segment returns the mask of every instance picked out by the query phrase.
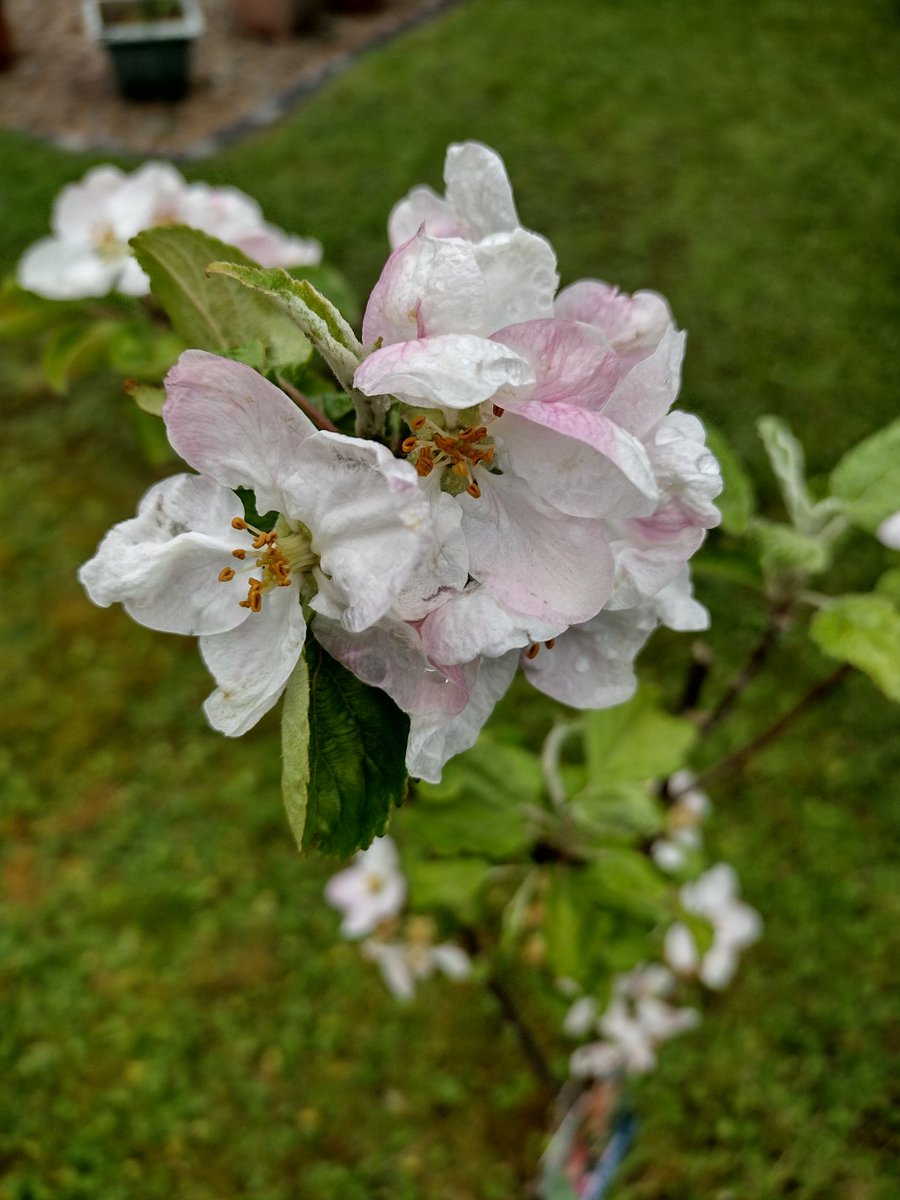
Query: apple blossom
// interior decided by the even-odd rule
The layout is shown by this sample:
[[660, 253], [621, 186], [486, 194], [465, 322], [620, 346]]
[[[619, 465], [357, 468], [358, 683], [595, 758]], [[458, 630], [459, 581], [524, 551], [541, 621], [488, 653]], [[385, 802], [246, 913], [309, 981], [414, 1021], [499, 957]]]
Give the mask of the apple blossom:
[[900, 510], [881, 522], [876, 531], [876, 536], [888, 548], [900, 550]]
[[464, 980], [471, 975], [471, 960], [462, 948], [450, 942], [434, 944], [434, 925], [429, 917], [414, 917], [407, 923], [406, 940], [393, 942], [369, 939], [361, 945], [363, 955], [378, 965], [386, 986], [397, 999], [408, 1001], [414, 997], [416, 984], [439, 972], [456, 981]]
[[343, 913], [343, 919], [340, 930], [343, 937], [356, 938], [369, 934], [382, 922], [396, 916], [405, 904], [407, 887], [405, 878], [400, 868], [396, 847], [391, 837], [386, 836], [375, 839], [368, 848], [356, 854], [351, 865], [330, 878], [325, 889], [325, 897], [330, 904]]
[[[219, 685], [204, 707], [211, 725], [232, 737], [243, 733], [277, 702], [301, 653], [307, 626], [301, 601], [354, 633], [380, 620], [400, 593], [428, 544], [427, 508], [412, 468], [375, 443], [317, 430], [283, 392], [247, 366], [200, 351], [186, 351], [167, 377], [164, 416], [171, 444], [200, 476], [178, 475], [153, 486], [140, 504], [137, 517], [113, 527], [79, 575], [92, 600], [104, 607], [119, 600], [136, 620], [158, 630], [200, 635], [201, 654]], [[274, 528], [267, 532], [249, 526], [234, 488], [252, 487], [259, 511], [278, 513]]]
[[763, 926], [757, 910], [738, 899], [739, 886], [736, 873], [729, 864], [719, 863], [708, 870], [695, 881], [684, 885], [680, 892], [681, 903], [687, 912], [705, 919], [713, 928], [712, 946], [701, 956], [691, 930], [682, 922], [675, 922], [665, 934], [665, 959], [676, 972], [686, 975], [697, 974], [702, 983], [713, 989], [720, 989], [728, 985], [733, 977], [741, 951], [757, 940]]
[[51, 218], [52, 235], [30, 246], [17, 265], [20, 286], [54, 300], [104, 296], [113, 290], [137, 297], [149, 293], [149, 281], [130, 251], [128, 240], [144, 229], [163, 224], [186, 224], [238, 247], [264, 266], [316, 265], [321, 259], [321, 247], [313, 240], [296, 238], [265, 222], [258, 204], [235, 188], [215, 188], [202, 183], [189, 184], [171, 164], [151, 161], [130, 175], [109, 164], [91, 169], [80, 182], [65, 186], [56, 199]]

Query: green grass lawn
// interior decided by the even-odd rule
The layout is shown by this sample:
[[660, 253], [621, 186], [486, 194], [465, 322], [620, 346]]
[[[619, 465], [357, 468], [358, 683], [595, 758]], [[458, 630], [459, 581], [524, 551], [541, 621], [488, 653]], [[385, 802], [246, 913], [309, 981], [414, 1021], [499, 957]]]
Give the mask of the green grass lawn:
[[[232, 743], [206, 729], [199, 706], [209, 684], [193, 643], [139, 629], [120, 612], [92, 609], [73, 577], [108, 525], [127, 516], [151, 480], [132, 415], [109, 380], [89, 381], [64, 400], [45, 394], [28, 354], [10, 354], [0, 379], [5, 431], [0, 453], [6, 595], [0, 618], [5, 673], [0, 821], [0, 1192], [1, 1200], [250, 1200], [503, 1200], [519, 1196], [540, 1149], [543, 1103], [491, 1001], [472, 988], [435, 985], [402, 1009], [336, 934], [337, 920], [320, 899], [329, 866], [297, 859], [280, 807], [277, 720]], [[665, 292], [689, 336], [684, 405], [718, 424], [757, 467], [753, 418], [770, 410], [788, 418], [808, 445], [813, 471], [826, 472], [847, 445], [896, 415], [896, 365], [897, 10], [889, 3], [716, 3], [473, 0], [361, 61], [281, 125], [185, 172], [252, 191], [275, 222], [323, 238], [328, 256], [364, 294], [384, 262], [387, 208], [414, 182], [438, 183], [446, 142], [476, 136], [506, 157], [524, 221], [555, 241], [565, 281], [592, 275]], [[716, 786], [712, 848], [734, 863], [767, 928], [730, 991], [710, 1004], [702, 1029], [664, 1049], [659, 1071], [638, 1088], [642, 1133], [615, 1194], [623, 1200], [891, 1199], [897, 1152], [896, 1018], [887, 976], [896, 957], [897, 719], [873, 687], [859, 677], [739, 775]], [[67, 155], [0, 132], [0, 272], [46, 229], [52, 195], [99, 158]], [[704, 752], [711, 758], [758, 727], [829, 665], [789, 637], [779, 677], [753, 686], [733, 728]], [[707, 584], [721, 679], [746, 651], [763, 617], [754, 601]], [[688, 639], [665, 636], [646, 667], [675, 696]], [[541, 713], [519, 688], [499, 717], [539, 725]], [[568, 1047], [541, 1028], [561, 1065]]]

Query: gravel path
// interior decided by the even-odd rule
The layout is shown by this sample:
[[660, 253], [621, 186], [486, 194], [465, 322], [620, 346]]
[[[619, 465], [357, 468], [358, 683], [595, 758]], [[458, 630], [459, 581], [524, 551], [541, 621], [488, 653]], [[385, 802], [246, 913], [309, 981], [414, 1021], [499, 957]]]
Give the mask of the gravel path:
[[176, 158], [202, 158], [225, 143], [277, 119], [334, 72], [347, 65], [357, 54], [449, 6], [455, 0], [389, 0], [376, 14], [328, 14], [316, 32], [281, 42], [265, 42], [238, 34], [234, 29], [231, 0], [201, 0], [207, 30], [193, 50], [191, 95], [178, 103], [137, 103], [119, 98], [105, 51], [90, 41], [83, 29], [79, 0], [5, 0], [4, 6], [17, 54], [12, 69], [0, 75], [0, 125], [50, 140], [61, 147], [73, 150], [97, 149]]

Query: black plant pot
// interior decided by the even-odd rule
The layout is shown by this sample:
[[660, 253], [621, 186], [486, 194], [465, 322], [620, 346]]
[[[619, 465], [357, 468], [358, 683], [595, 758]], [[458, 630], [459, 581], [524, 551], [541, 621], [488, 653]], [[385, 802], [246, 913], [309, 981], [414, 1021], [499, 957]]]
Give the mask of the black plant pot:
[[[93, 38], [106, 46], [111, 58], [119, 92], [126, 98], [140, 101], [153, 100], [176, 101], [188, 94], [190, 80], [190, 54], [193, 43], [203, 30], [204, 22], [196, 0], [172, 0], [171, 4], [154, 3], [150, 0], [82, 0], [86, 28]], [[155, 20], [155, 11], [164, 14]]]

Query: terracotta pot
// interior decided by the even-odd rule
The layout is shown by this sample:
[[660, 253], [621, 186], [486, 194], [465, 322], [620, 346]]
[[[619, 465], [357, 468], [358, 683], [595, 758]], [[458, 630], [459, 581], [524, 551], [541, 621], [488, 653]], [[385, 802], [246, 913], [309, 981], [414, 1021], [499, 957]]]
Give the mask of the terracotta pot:
[[281, 40], [313, 28], [320, 18], [324, 5], [323, 0], [232, 0], [235, 24], [239, 32], [274, 40]]

